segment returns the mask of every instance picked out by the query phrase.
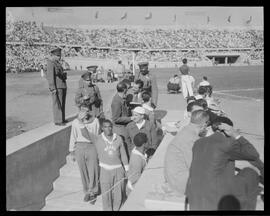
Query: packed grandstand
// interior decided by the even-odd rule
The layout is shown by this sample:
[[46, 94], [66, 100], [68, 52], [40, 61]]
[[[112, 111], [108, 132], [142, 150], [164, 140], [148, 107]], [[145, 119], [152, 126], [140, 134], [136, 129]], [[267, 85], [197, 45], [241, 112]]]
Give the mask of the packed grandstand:
[[7, 22], [6, 28], [6, 71], [16, 70], [23, 71], [33, 71], [38, 70], [48, 55], [50, 49], [55, 45], [63, 47], [63, 57], [83, 57], [99, 59], [119, 59], [120, 56], [132, 61], [132, 52], [136, 52], [136, 61], [177, 62], [184, 57], [196, 61], [200, 61], [206, 58], [206, 53], [216, 52], [224, 49], [228, 49], [245, 55], [251, 60], [258, 60], [262, 62], [264, 57], [264, 45], [263, 30], [251, 29], [236, 29], [232, 30], [220, 29], [185, 29], [181, 28], [169, 29], [155, 28], [157, 29], [140, 29], [123, 27], [121, 28], [106, 28], [101, 26], [97, 28], [86, 29], [66, 27], [57, 27], [45, 26], [41, 23], [21, 21], [10, 23]]

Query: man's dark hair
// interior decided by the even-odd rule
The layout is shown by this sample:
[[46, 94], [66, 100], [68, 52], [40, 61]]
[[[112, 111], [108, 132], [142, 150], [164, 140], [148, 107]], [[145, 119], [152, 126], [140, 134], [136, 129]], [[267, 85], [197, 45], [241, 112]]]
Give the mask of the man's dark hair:
[[186, 64], [187, 63], [187, 59], [185, 58], [182, 60], [183, 64]]
[[135, 135], [133, 141], [133, 142], [136, 147], [140, 147], [144, 144], [147, 143], [148, 139], [146, 134], [144, 133], [139, 133]]
[[148, 102], [150, 100], [151, 96], [148, 92], [146, 92], [146, 91], [142, 93], [142, 99], [144, 102]]
[[123, 79], [121, 82], [125, 83], [128, 87], [128, 85], [131, 86], [131, 83], [129, 79]]
[[194, 101], [190, 102], [187, 106], [187, 112], [191, 112], [194, 106], [199, 106], [203, 108], [203, 106], [199, 103], [197, 101]]
[[199, 99], [195, 101], [200, 105], [198, 106], [202, 106], [205, 110], [208, 108], [207, 101], [204, 99]]
[[188, 96], [186, 100], [187, 100], [187, 104], [191, 101], [195, 101], [197, 99], [193, 96]]
[[123, 62], [120, 60], [119, 59], [118, 64], [121, 64]]
[[121, 93], [125, 91], [127, 89], [127, 85], [124, 83], [123, 82], [119, 82], [117, 85], [116, 90], [117, 88], [117, 92]]
[[233, 123], [229, 118], [222, 116], [218, 116], [211, 121], [211, 125], [213, 130], [214, 131], [218, 130], [218, 126], [223, 123], [227, 124], [233, 127]]
[[206, 94], [207, 90], [208, 89], [204, 86], [200, 86], [198, 90], [198, 94], [202, 95]]
[[203, 76], [203, 80], [207, 80], [207, 77], [205, 76]]
[[143, 87], [144, 83], [142, 80], [139, 79], [135, 81], [135, 84], [139, 84], [139, 88], [141, 89]]
[[175, 73], [174, 77], [178, 77], [177, 73], [176, 75]]
[[106, 122], [107, 123], [108, 123], [112, 126], [113, 125], [111, 121], [108, 119], [103, 119], [102, 122], [102, 128]]

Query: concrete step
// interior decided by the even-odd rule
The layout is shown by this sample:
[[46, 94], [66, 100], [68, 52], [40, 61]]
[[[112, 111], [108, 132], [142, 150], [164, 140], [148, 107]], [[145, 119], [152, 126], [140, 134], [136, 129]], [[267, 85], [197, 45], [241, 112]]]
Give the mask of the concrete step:
[[70, 162], [68, 163], [60, 169], [60, 176], [73, 177], [81, 178], [80, 177], [80, 172], [78, 167], [77, 162]]
[[[46, 202], [46, 206], [41, 210], [46, 211], [53, 211], [51, 210], [58, 211], [101, 211], [102, 209], [102, 200], [101, 196], [98, 197], [96, 203], [93, 205], [92, 205], [88, 202], [84, 202], [83, 200], [84, 194], [82, 193], [75, 193], [66, 195], [65, 196], [52, 198]], [[62, 193], [64, 192], [60, 192], [58, 193]]]
[[55, 190], [59, 190], [72, 192], [81, 191], [83, 190], [82, 185], [81, 178], [79, 177], [64, 176], [60, 176], [58, 179], [57, 178], [53, 184], [54, 191]]

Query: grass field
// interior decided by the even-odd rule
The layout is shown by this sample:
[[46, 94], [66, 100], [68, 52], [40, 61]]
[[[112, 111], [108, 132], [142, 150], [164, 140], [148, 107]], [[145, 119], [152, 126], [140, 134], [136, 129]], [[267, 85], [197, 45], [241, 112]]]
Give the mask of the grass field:
[[[51, 97], [48, 89], [48, 85], [46, 79], [41, 78], [39, 73], [27, 73], [23, 74], [6, 74], [6, 139], [47, 123], [52, 122], [52, 107]], [[232, 66], [230, 67], [213, 67], [191, 68], [191, 75], [196, 79], [196, 86], [200, 81], [203, 76], [207, 76], [209, 81], [213, 85], [213, 89], [216, 97], [227, 98], [234, 100], [254, 100], [258, 99], [263, 100], [264, 93], [263, 89], [264, 85], [264, 79], [263, 66]], [[77, 110], [74, 104], [74, 100], [75, 92], [78, 86], [78, 80], [83, 71], [69, 71], [67, 85], [68, 85], [66, 109], [66, 116], [74, 114]], [[179, 74], [178, 68], [165, 68], [163, 69], [150, 69], [151, 73], [156, 75], [160, 94], [166, 94], [167, 92], [166, 88], [169, 78], [175, 74]], [[101, 83], [99, 85], [105, 104], [115, 91], [115, 87], [116, 83], [111, 84]]]

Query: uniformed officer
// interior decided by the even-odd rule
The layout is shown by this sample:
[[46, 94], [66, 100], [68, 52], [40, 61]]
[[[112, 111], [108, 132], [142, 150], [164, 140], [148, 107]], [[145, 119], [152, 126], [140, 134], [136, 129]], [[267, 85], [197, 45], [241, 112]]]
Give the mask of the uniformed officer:
[[[96, 76], [96, 70], [98, 66], [94, 65], [90, 65], [92, 66], [85, 67], [87, 68], [87, 73], [88, 71], [91, 75], [91, 76], [92, 82]], [[83, 79], [82, 77], [79, 81], [79, 88], [81, 88], [82, 87], [84, 82], [83, 83]]]
[[143, 91], [146, 91], [150, 93], [151, 95], [152, 105], [153, 103], [155, 107], [157, 106], [158, 96], [158, 89], [155, 75], [151, 74], [149, 74], [148, 65], [150, 64], [147, 62], [142, 62], [137, 65], [139, 65], [139, 69], [140, 71], [135, 76], [135, 82], [139, 79], [143, 81], [144, 85], [143, 86]]
[[182, 60], [183, 64], [179, 69], [181, 73], [181, 78], [182, 88], [183, 96], [185, 99], [189, 96], [190, 97], [194, 95], [193, 93], [192, 84], [192, 80], [190, 78], [189, 73], [190, 69], [187, 64], [187, 59], [185, 58]]
[[83, 105], [87, 105], [89, 109], [93, 112], [94, 117], [101, 118], [103, 118], [103, 103], [100, 92], [98, 86], [94, 85], [92, 82], [92, 77], [91, 79], [92, 74], [88, 71], [81, 76], [81, 81], [82, 79], [81, 85], [78, 89], [75, 96], [75, 103], [78, 107], [79, 108]]
[[62, 66], [61, 65], [60, 61], [61, 57], [61, 48], [57, 48], [52, 50], [51, 51], [51, 58], [47, 60], [47, 73], [46, 77], [48, 81], [49, 87], [50, 92], [51, 90], [53, 105], [53, 111], [54, 121], [55, 125], [65, 125], [66, 122], [65, 117], [65, 106], [67, 87], [66, 83], [67, 75], [64, 71]]

